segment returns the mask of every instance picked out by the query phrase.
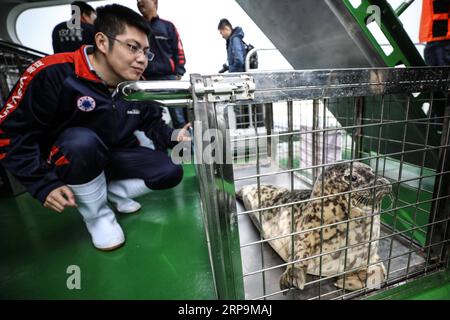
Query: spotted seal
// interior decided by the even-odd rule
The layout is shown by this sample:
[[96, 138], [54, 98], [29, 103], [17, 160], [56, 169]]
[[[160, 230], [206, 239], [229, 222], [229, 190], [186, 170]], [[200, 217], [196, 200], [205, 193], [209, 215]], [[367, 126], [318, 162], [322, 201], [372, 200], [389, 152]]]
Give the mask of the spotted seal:
[[[267, 241], [285, 262], [295, 262], [288, 265], [280, 279], [280, 289], [286, 289], [292, 286], [303, 289], [307, 273], [312, 275], [329, 277], [338, 276], [335, 286], [351, 291], [366, 288], [378, 288], [385, 279], [386, 270], [378, 255], [378, 241], [380, 234], [380, 212], [381, 201], [384, 196], [392, 194], [392, 188], [388, 180], [382, 177], [377, 177], [370, 166], [359, 162], [339, 163], [326, 168], [323, 174], [315, 182], [312, 190], [292, 190], [271, 185], [260, 185], [260, 194], [256, 185], [245, 186], [238, 191], [237, 196], [243, 203], [246, 210], [279, 206], [272, 209], [249, 213], [252, 220], [259, 230], [264, 239], [274, 239]], [[292, 202], [300, 202], [294, 205], [281, 206]], [[290, 245], [294, 237], [294, 248]], [[293, 220], [294, 227], [290, 228]]]

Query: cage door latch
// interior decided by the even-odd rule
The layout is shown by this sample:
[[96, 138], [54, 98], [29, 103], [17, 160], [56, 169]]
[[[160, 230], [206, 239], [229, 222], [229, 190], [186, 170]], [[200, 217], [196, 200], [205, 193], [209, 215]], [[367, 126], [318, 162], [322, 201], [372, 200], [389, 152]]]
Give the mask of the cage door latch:
[[253, 77], [246, 75], [241, 75], [234, 77], [212, 76], [205, 79], [204, 83], [199, 82], [194, 85], [194, 94], [200, 99], [205, 98], [209, 102], [231, 102], [245, 100], [254, 100], [255, 84]]

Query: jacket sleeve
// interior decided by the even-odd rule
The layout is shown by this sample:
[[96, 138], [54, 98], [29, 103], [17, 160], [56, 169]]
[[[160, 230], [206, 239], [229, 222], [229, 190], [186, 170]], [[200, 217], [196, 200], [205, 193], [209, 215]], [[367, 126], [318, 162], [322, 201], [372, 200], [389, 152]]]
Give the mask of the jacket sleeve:
[[58, 89], [50, 85], [44, 70], [33, 77], [31, 72], [24, 73], [14, 88], [4, 107], [0, 112], [0, 163], [20, 181], [32, 195], [43, 203], [50, 191], [65, 184], [57, 177], [55, 170], [50, 167], [43, 158], [38, 141], [44, 137], [53, 120], [57, 106], [57, 93]]
[[159, 145], [165, 148], [172, 148], [178, 143], [176, 140], [172, 142], [172, 135], [175, 130], [167, 125], [162, 118], [162, 109], [158, 103], [152, 103], [146, 105], [145, 110], [146, 110], [144, 119], [142, 127], [140, 130], [144, 131], [147, 136]]
[[231, 72], [236, 72], [245, 71], [245, 54], [244, 47], [242, 43], [242, 40], [238, 37], [233, 37], [230, 44], [231, 45], [232, 57], [232, 61], [230, 61], [229, 70]]
[[184, 75], [186, 71], [185, 68], [185, 64], [186, 62], [184, 50], [181, 39], [177, 30], [175, 26], [173, 24], [172, 27], [171, 34], [172, 32], [171, 41], [171, 46], [172, 48], [175, 66], [175, 74], [178, 75]]

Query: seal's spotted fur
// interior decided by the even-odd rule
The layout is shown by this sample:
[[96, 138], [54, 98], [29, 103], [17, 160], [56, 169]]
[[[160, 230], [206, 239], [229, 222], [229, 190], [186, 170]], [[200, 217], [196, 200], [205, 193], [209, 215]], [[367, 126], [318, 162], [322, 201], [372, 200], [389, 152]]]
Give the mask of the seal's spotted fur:
[[[280, 279], [280, 288], [284, 289], [293, 286], [303, 289], [305, 282], [306, 273], [314, 275], [330, 276], [342, 274], [346, 269], [345, 290], [355, 290], [366, 287], [366, 282], [369, 288], [379, 287], [386, 275], [385, 268], [378, 255], [378, 241], [374, 241], [369, 245], [370, 239], [378, 239], [380, 234], [380, 219], [379, 212], [381, 199], [386, 195], [391, 193], [391, 187], [386, 179], [375, 176], [370, 166], [354, 161], [351, 169], [348, 163], [337, 164], [325, 169], [322, 187], [322, 176], [317, 179], [312, 190], [298, 190], [290, 191], [286, 188], [269, 185], [261, 185], [259, 196], [257, 185], [245, 186], [236, 194], [243, 202], [246, 210], [251, 210], [307, 200], [298, 204], [251, 213], [250, 216], [264, 238], [269, 239], [295, 233], [293, 256], [291, 242], [293, 235], [270, 240], [269, 243], [285, 262], [296, 261], [287, 267]], [[342, 275], [335, 284], [341, 289], [344, 285]], [[322, 268], [320, 268], [320, 257], [307, 258], [322, 254]], [[350, 194], [339, 194], [351, 190]], [[339, 250], [348, 246], [349, 250]], [[291, 229], [292, 219], [295, 227]], [[351, 195], [351, 200], [349, 205], [349, 195]]]

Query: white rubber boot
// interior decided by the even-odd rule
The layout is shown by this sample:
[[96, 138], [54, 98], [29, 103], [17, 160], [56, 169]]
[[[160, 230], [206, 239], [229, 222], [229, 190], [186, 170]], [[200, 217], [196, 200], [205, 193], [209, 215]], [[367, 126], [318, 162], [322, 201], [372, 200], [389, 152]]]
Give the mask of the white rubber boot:
[[151, 191], [146, 185], [143, 179], [127, 179], [125, 180], [121, 180], [111, 181], [108, 186], [108, 200], [112, 202], [116, 207], [118, 212], [125, 213], [132, 213], [137, 211], [141, 208], [141, 204], [131, 199], [143, 195]]
[[94, 246], [98, 249], [108, 251], [119, 247], [126, 241], [122, 229], [116, 219], [114, 212], [107, 205], [107, 194], [106, 180], [103, 171], [98, 177], [87, 183], [79, 185], [68, 185], [74, 193], [79, 212], [83, 217], [93, 242]]

